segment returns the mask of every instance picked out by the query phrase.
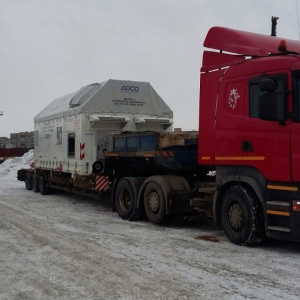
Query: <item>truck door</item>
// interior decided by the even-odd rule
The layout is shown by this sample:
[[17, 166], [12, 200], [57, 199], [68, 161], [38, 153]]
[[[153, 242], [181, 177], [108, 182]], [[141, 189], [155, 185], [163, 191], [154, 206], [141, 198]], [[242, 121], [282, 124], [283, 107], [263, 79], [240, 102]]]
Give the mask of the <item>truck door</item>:
[[[269, 117], [262, 118], [260, 114], [260, 105], [262, 105], [263, 95], [267, 94], [271, 91], [263, 91], [260, 85], [261, 80], [266, 79], [273, 79], [277, 86], [273, 92], [276, 96], [268, 99], [276, 102], [284, 103], [284, 107], [277, 106], [276, 110], [285, 110], [280, 113], [286, 116], [287, 108], [287, 99], [288, 75], [283, 73], [270, 76], [263, 76], [251, 78], [248, 82], [249, 102], [246, 101], [246, 112], [243, 123], [243, 135], [241, 147], [242, 149], [243, 165], [255, 167], [270, 181], [279, 181], [284, 182], [290, 181], [291, 177], [290, 154], [290, 147], [291, 126], [289, 122], [274, 120], [270, 116], [274, 113], [272, 110], [275, 106], [269, 105]], [[274, 114], [279, 114], [278, 112]]]
[[291, 156], [292, 176], [292, 181], [296, 182], [300, 182], [300, 166], [299, 168], [300, 162], [300, 71], [294, 71], [293, 74], [293, 114], [292, 112], [293, 117], [293, 121], [291, 125]]
[[244, 106], [243, 102], [244, 94], [244, 88], [245, 82], [243, 78], [235, 78], [233, 79], [225, 79], [221, 81], [218, 100], [216, 104], [215, 133], [215, 162], [219, 165], [234, 165], [239, 164], [239, 160], [241, 156], [241, 152], [242, 124], [244, 113]]

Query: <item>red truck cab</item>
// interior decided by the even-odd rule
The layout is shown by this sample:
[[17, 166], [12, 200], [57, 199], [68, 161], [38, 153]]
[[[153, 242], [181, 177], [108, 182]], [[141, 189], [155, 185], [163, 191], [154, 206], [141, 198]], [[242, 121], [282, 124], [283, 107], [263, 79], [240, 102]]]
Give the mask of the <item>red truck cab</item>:
[[[238, 244], [250, 244], [261, 239], [264, 234], [274, 237], [300, 241], [300, 131], [300, 41], [288, 40], [275, 37], [218, 27], [212, 27], [208, 33], [204, 43], [209, 50], [204, 50], [200, 81], [200, 99], [198, 161], [199, 165], [208, 165], [216, 167], [218, 191], [214, 198], [214, 215], [216, 220], [221, 222], [229, 239]], [[255, 224], [250, 223], [249, 218], [256, 219]], [[249, 223], [246, 227], [245, 222]]]

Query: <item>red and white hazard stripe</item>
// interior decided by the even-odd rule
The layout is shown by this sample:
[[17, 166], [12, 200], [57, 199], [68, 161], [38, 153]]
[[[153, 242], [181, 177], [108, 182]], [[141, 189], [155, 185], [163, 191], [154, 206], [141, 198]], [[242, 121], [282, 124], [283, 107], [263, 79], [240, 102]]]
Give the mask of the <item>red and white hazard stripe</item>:
[[83, 160], [85, 157], [85, 152], [84, 151], [85, 147], [85, 143], [80, 143], [80, 160]]
[[109, 178], [108, 176], [98, 175], [96, 177], [96, 181], [95, 190], [104, 191], [108, 189], [109, 187]]

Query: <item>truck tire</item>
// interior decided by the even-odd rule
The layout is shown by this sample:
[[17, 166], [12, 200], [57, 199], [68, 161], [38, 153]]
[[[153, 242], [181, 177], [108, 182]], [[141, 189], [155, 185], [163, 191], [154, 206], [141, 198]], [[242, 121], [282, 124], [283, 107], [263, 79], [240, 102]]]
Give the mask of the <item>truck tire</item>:
[[47, 195], [49, 192], [49, 186], [44, 177], [45, 176], [40, 176], [39, 178], [39, 182], [38, 184], [40, 193], [43, 195]]
[[33, 186], [32, 178], [32, 174], [28, 172], [27, 174], [26, 172], [25, 179], [25, 186], [27, 190], [32, 190]]
[[163, 192], [161, 188], [157, 183], [153, 182], [149, 182], [146, 186], [144, 194], [144, 204], [145, 212], [148, 218], [151, 222], [156, 224], [160, 224], [165, 220], [166, 214], [166, 207], [165, 198]]
[[229, 240], [233, 243], [238, 245], [253, 246], [261, 243], [264, 239], [265, 233], [262, 211], [257, 197], [250, 192], [247, 188], [239, 185], [230, 187], [226, 192], [223, 199], [221, 209], [221, 220], [224, 232]]
[[117, 212], [122, 219], [129, 219], [133, 213], [135, 205], [135, 199], [133, 189], [129, 181], [125, 179], [121, 179], [117, 184], [115, 195], [115, 208]]
[[39, 175], [37, 174], [33, 174], [32, 177], [32, 189], [35, 193], [39, 192]]

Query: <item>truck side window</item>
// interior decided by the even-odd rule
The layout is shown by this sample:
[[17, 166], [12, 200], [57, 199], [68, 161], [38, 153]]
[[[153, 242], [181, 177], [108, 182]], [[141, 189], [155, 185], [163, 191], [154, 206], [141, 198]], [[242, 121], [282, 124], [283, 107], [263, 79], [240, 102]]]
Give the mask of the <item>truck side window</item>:
[[292, 88], [293, 94], [293, 121], [296, 122], [300, 122], [300, 71], [296, 70], [298, 71], [293, 71], [293, 90]]
[[68, 157], [72, 158], [75, 157], [75, 133], [69, 133], [68, 138]]
[[[266, 92], [260, 90], [260, 87], [259, 82], [263, 79], [267, 77], [265, 76], [258, 76], [260, 77], [255, 77], [249, 80], [249, 117], [255, 118], [259, 118], [259, 100], [262, 95], [266, 93]], [[279, 99], [282, 96], [285, 100], [287, 88], [287, 74], [277, 74], [279, 75], [266, 76], [269, 78], [274, 79], [277, 83], [277, 89], [274, 91], [279, 94], [278, 95]]]

